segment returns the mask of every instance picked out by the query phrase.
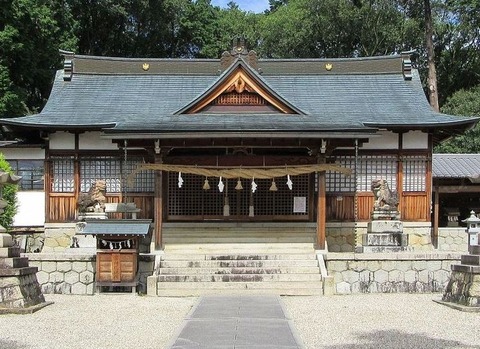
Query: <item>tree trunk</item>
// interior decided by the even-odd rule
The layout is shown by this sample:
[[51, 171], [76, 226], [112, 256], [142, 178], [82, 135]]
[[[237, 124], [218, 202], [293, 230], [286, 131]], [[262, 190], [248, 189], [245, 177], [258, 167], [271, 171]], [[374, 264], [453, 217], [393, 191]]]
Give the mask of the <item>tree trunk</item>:
[[428, 84], [429, 98], [430, 104], [435, 111], [439, 112], [436, 71], [434, 59], [435, 57], [433, 41], [433, 28], [431, 8], [430, 4], [430, 0], [424, 0], [425, 20], [426, 47], [427, 49], [428, 74], [428, 78], [427, 82]]

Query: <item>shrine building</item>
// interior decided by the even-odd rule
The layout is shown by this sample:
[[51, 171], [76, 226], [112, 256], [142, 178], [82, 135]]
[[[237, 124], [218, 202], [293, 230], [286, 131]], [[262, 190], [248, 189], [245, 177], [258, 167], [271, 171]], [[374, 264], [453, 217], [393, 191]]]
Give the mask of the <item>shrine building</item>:
[[[223, 243], [230, 234], [238, 244], [252, 229], [260, 232], [253, 239], [276, 242], [289, 231], [291, 242], [296, 242], [296, 233], [319, 250], [352, 252], [362, 243], [359, 237], [370, 219], [374, 198], [371, 188], [372, 180], [383, 179], [398, 193], [400, 217], [413, 247], [432, 244], [432, 149], [436, 143], [473, 127], [478, 120], [442, 114], [432, 110], [427, 101], [418, 74], [408, 54], [363, 58], [313, 59], [260, 59], [239, 40], [230, 51], [224, 53], [220, 59], [165, 59], [96, 57], [64, 52], [64, 69], [57, 71], [51, 94], [43, 110], [38, 114], [0, 120], [4, 128], [24, 137], [28, 142], [4, 146], [2, 151], [24, 178], [21, 201], [39, 221], [47, 231], [79, 220], [78, 202], [81, 193], [90, 192], [99, 179], [105, 182], [106, 203], [134, 203], [135, 218], [152, 220], [151, 251], [164, 249], [179, 234], [190, 231], [194, 237], [214, 230], [224, 235], [209, 235], [210, 243]], [[130, 218], [119, 212], [112, 212], [112, 218]], [[36, 192], [34, 209], [31, 197], [28, 192]]]

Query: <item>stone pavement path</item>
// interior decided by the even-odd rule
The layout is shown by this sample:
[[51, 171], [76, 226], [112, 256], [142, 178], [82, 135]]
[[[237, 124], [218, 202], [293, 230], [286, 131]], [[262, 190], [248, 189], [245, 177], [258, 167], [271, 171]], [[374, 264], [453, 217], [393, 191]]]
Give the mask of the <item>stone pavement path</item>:
[[196, 349], [200, 348], [211, 349], [265, 349], [269, 348], [286, 349], [303, 348], [303, 344], [297, 335], [292, 322], [285, 314], [284, 308], [280, 297], [276, 296], [205, 296], [200, 298], [197, 304], [186, 318], [177, 337], [169, 349]]

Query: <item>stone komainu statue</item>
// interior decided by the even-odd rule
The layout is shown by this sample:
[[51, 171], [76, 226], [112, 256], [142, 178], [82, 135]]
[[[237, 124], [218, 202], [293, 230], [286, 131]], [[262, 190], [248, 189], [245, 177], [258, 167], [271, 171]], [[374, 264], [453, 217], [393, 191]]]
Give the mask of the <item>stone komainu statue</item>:
[[383, 179], [379, 179], [377, 180], [373, 180], [371, 185], [371, 189], [374, 195], [374, 210], [396, 210], [399, 203], [398, 195], [396, 191], [392, 191], [389, 187], [387, 181]]
[[106, 191], [106, 180], [97, 180], [91, 184], [90, 190], [86, 193], [80, 193], [77, 205], [79, 212], [85, 213], [86, 212], [104, 212], [106, 199], [105, 195]]

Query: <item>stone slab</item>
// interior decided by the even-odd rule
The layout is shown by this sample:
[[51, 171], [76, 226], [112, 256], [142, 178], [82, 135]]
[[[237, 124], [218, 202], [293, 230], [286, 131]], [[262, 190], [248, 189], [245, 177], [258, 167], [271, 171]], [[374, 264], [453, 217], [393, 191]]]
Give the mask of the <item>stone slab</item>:
[[461, 264], [478, 266], [479, 264], [480, 266], [480, 255], [462, 255], [461, 258]]
[[475, 255], [480, 255], [480, 245], [472, 245], [474, 246], [469, 246], [469, 253]]
[[403, 222], [398, 220], [376, 220], [368, 222], [367, 227], [367, 233], [399, 233], [403, 232]]
[[19, 257], [20, 255], [20, 248], [16, 247], [0, 247], [0, 258], [7, 257], [5, 258], [12, 257]]
[[467, 312], [479, 312], [480, 314], [480, 307], [470, 306], [463, 305], [456, 303], [449, 302], [438, 300], [434, 300], [434, 302], [441, 304], [460, 311]]
[[25, 267], [23, 268], [18, 268], [4, 269], [0, 269], [0, 275], [1, 277], [14, 276], [19, 276], [31, 274], [36, 274], [39, 268], [35, 267]]
[[211, 349], [222, 348], [258, 349], [263, 348], [299, 348], [303, 347], [291, 321], [286, 316], [280, 298], [276, 296], [209, 296], [201, 298], [187, 318], [178, 335], [168, 348], [181, 348], [185, 349], [202, 348], [207, 348]]
[[11, 257], [7, 258], [0, 258], [0, 269], [15, 268], [19, 268], [28, 267], [29, 262], [27, 257]]
[[400, 232], [393, 232], [391, 233], [367, 233], [362, 236], [362, 245], [365, 246], [408, 246], [408, 236]]
[[47, 301], [29, 307], [21, 308], [11, 308], [1, 307], [0, 305], [0, 315], [7, 314], [31, 314], [37, 311], [42, 309], [47, 306], [52, 304], [55, 302]]
[[13, 240], [11, 235], [6, 233], [0, 233], [0, 248], [3, 247], [11, 247], [13, 244]]
[[480, 266], [474, 266], [462, 264], [458, 265], [459, 264], [455, 264], [451, 266], [451, 270], [454, 271], [470, 273], [476, 274], [480, 274]]
[[361, 246], [363, 247], [358, 247], [356, 248], [356, 252], [363, 253], [389, 253], [398, 252], [409, 251], [409, 247], [407, 246]]

